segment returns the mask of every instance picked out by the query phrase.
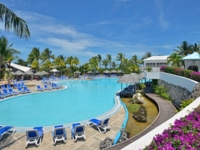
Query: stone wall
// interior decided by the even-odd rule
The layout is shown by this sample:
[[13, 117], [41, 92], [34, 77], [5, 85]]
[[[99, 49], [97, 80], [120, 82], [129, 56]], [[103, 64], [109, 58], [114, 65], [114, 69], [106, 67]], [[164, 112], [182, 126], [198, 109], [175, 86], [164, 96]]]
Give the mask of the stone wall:
[[162, 80], [158, 80], [158, 85], [166, 87], [167, 91], [167, 92], [170, 96], [174, 103], [179, 105], [181, 100], [186, 100], [190, 98], [191, 94], [191, 92], [190, 92], [185, 88], [175, 85], [168, 83]]

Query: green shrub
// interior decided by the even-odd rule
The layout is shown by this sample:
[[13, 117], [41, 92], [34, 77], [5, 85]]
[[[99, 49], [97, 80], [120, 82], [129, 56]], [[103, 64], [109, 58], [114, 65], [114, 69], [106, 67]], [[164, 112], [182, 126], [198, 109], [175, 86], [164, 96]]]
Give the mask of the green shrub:
[[148, 73], [149, 72], [153, 69], [149, 66], [147, 68]]
[[190, 99], [186, 100], [182, 100], [181, 102], [179, 111], [180, 111], [186, 107], [194, 101], [193, 99]]
[[131, 104], [127, 106], [129, 111], [132, 113], [136, 112], [136, 110], [137, 112], [140, 106], [139, 104]]
[[144, 83], [140, 83], [139, 86], [139, 90], [142, 90], [147, 87], [146, 86]]
[[160, 86], [156, 85], [158, 86], [155, 86], [154, 90], [155, 94], [156, 94], [165, 99], [170, 100], [170, 96], [171, 95], [167, 94], [167, 90], [166, 87]]

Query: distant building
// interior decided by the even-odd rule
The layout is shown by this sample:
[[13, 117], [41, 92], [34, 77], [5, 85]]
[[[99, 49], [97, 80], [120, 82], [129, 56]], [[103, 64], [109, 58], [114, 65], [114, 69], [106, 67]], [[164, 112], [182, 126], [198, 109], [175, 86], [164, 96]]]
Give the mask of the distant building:
[[145, 70], [149, 67], [153, 68], [152, 69], [152, 71], [159, 71], [161, 66], [166, 66], [167, 64], [167, 58], [171, 55], [167, 55], [165, 56], [152, 56], [148, 58], [143, 60], [144, 64], [144, 68]]
[[15, 72], [19, 70], [23, 72], [28, 72], [26, 71], [33, 70], [29, 67], [23, 66], [13, 63], [11, 63], [10, 66], [12, 68], [12, 72]]

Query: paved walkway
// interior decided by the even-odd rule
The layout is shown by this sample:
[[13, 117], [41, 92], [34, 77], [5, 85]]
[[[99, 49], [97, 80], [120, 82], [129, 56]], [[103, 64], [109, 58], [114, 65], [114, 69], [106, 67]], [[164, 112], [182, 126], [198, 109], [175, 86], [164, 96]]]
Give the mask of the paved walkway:
[[139, 134], [129, 139], [122, 143], [116, 145], [112, 147], [105, 149], [108, 150], [120, 150], [130, 144], [146, 134], [152, 130], [166, 121], [172, 117], [176, 114], [176, 110], [172, 103], [160, 97], [155, 94], [151, 93], [146, 93], [146, 96], [150, 99], [154, 100], [158, 105], [159, 113], [157, 119], [145, 130]]
[[[68, 150], [66, 149], [73, 150], [98, 150], [99, 148], [100, 142], [104, 140], [107, 137], [114, 139], [121, 128], [125, 117], [125, 111], [122, 105], [121, 107], [117, 113], [116, 113], [112, 116], [110, 118], [109, 124], [111, 128], [112, 129], [104, 134], [100, 133], [95, 129], [87, 126], [86, 126], [85, 130], [86, 134], [86, 141], [80, 140], [78, 140], [75, 144], [74, 142], [71, 138], [71, 133], [69, 127], [67, 130], [67, 140], [66, 144], [63, 144], [62, 142], [55, 146], [53, 146], [52, 141], [52, 135], [50, 131], [44, 133], [44, 137], [42, 142], [40, 146], [36, 148], [36, 146], [35, 145], [28, 147], [28, 149], [33, 150], [37, 149], [38, 150]], [[25, 133], [26, 132], [17, 132], [11, 135], [4, 135], [2, 139], [0, 141], [0, 150], [21, 150], [25, 149], [26, 138]], [[41, 84], [40, 81], [34, 81], [29, 81], [24, 83], [30, 88], [32, 92], [36, 92], [36, 85]]]

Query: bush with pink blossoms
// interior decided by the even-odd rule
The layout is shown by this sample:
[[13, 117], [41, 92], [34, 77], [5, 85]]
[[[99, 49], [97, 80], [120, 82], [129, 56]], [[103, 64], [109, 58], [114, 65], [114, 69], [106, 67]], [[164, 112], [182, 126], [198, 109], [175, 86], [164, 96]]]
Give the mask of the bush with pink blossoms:
[[173, 125], [169, 128], [163, 131], [163, 133], [161, 134], [156, 135], [150, 145], [145, 148], [144, 150], [199, 150], [200, 148], [200, 107], [198, 107], [192, 112], [186, 116], [182, 118], [175, 121]]

